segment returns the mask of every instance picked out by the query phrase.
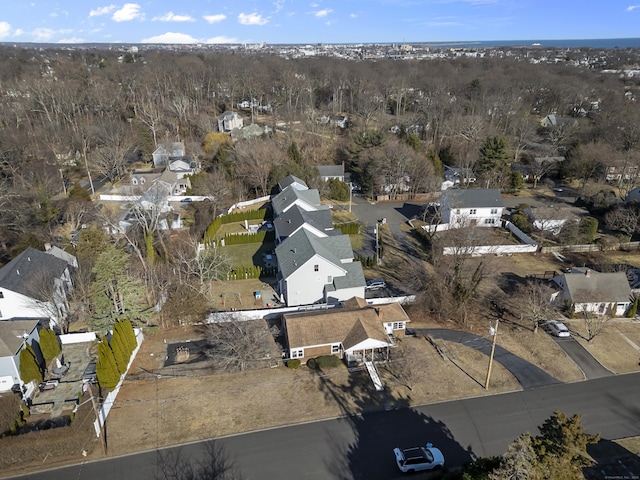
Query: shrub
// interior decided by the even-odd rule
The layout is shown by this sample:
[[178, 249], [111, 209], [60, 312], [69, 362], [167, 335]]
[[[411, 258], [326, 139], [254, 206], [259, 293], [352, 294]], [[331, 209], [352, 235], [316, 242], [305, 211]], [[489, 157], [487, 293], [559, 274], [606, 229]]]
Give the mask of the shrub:
[[307, 361], [307, 366], [312, 369], [317, 370], [321, 370], [338, 367], [342, 365], [342, 361], [337, 357], [333, 355], [327, 355], [314, 358]]
[[287, 361], [287, 367], [291, 369], [297, 369], [300, 367], [301, 363], [302, 362], [298, 359], [292, 359]]
[[40, 345], [41, 351], [46, 362], [50, 361], [58, 355], [61, 351], [60, 343], [58, 338], [54, 331], [47, 328], [40, 330], [39, 336], [40, 334]]

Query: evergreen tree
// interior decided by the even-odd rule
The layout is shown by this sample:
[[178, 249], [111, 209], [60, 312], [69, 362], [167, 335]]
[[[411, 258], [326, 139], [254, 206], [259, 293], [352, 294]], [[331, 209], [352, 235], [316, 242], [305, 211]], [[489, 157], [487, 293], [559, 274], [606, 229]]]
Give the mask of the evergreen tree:
[[120, 374], [112, 351], [105, 338], [98, 346], [98, 359], [96, 365], [96, 374], [100, 386], [105, 387], [112, 390], [117, 384], [120, 379]]
[[504, 187], [506, 182], [510, 176], [510, 172], [509, 168], [511, 161], [507, 148], [507, 143], [505, 138], [496, 136], [486, 138], [480, 149], [480, 159], [478, 163], [478, 171], [485, 176], [489, 183], [500, 188]]
[[126, 319], [122, 321], [123, 325], [123, 331], [125, 332], [125, 336], [131, 353], [135, 350], [137, 346], [137, 342], [134, 329], [130, 319]]
[[597, 236], [598, 226], [598, 221], [595, 217], [587, 216], [581, 218], [579, 228], [580, 235], [583, 241], [587, 243], [591, 243], [595, 240]]
[[61, 350], [60, 343], [58, 337], [53, 330], [46, 328], [39, 331], [40, 341], [40, 347], [44, 358], [46, 362], [50, 361], [58, 355], [60, 354]]
[[23, 382], [28, 383], [34, 380], [39, 383], [43, 381], [43, 372], [36, 355], [31, 345], [25, 342], [26, 346], [20, 352], [20, 375]]
[[295, 141], [292, 141], [291, 145], [288, 147], [287, 152], [288, 159], [295, 163], [302, 166], [304, 162], [303, 161], [302, 155]]
[[113, 334], [110, 343], [118, 369], [121, 374], [125, 373], [130, 357], [130, 353], [123, 337], [120, 324], [122, 323], [117, 321], [114, 325]]
[[105, 331], [114, 322], [126, 316], [132, 316], [138, 319], [143, 319], [148, 313], [144, 293], [144, 287], [140, 281], [131, 277], [128, 272], [129, 258], [125, 252], [109, 245], [97, 258], [93, 271], [95, 275], [95, 280], [91, 287], [94, 310], [93, 323], [94, 328]]
[[582, 467], [590, 466], [593, 462], [587, 452], [587, 445], [599, 442], [599, 435], [592, 435], [584, 433], [580, 415], [569, 416], [557, 410], [549, 419], [545, 420], [544, 424], [539, 428], [541, 435], [534, 438], [532, 444], [538, 459], [538, 464], [544, 478], [570, 480], [576, 480], [584, 478], [582, 474]]

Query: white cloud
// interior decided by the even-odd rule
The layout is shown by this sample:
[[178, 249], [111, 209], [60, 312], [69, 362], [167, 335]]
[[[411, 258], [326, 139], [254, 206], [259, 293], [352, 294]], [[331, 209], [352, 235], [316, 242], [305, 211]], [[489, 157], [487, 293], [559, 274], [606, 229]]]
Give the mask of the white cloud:
[[350, 16], [350, 18], [354, 19], [358, 17], [358, 15], [354, 13], [351, 13]]
[[15, 30], [14, 35], [15, 36], [20, 36], [24, 34], [25, 33], [23, 29], [22, 29], [19, 28]]
[[217, 36], [208, 39], [204, 41], [204, 43], [211, 44], [237, 43], [240, 43], [238, 39], [234, 37]]
[[57, 43], [67, 44], [80, 43], [85, 43], [85, 39], [76, 37], [72, 37], [70, 38], [66, 38], [60, 39]]
[[9, 23], [5, 22], [0, 22], [0, 38], [2, 38], [6, 37], [10, 34], [11, 26]]
[[198, 43], [199, 41], [195, 38], [190, 35], [181, 33], [172, 32], [168, 32], [163, 34], [141, 40], [141, 43], [160, 43], [183, 44], [189, 44]]
[[217, 14], [213, 15], [206, 15], [202, 18], [210, 24], [218, 23], [226, 19], [226, 15], [222, 14]]
[[130, 20], [140, 19], [140, 20], [144, 19], [144, 13], [142, 13], [140, 5], [131, 3], [127, 3], [120, 9], [114, 12], [112, 19], [117, 22], [132, 21]]
[[112, 3], [111, 5], [102, 7], [97, 7], [99, 8], [90, 11], [89, 16], [89, 17], [105, 15], [110, 13], [118, 7]]
[[164, 15], [159, 17], [155, 17], [152, 19], [153, 21], [174, 22], [192, 22], [196, 20], [188, 15], [184, 15], [174, 14], [173, 12], [169, 12]]
[[333, 11], [332, 9], [324, 9], [322, 10], [321, 10], [314, 12], [314, 16], [317, 18], [323, 18], [325, 17]]
[[640, 5], [631, 5], [626, 8], [626, 11], [630, 12], [636, 9], [639, 9], [640, 7]]
[[35, 28], [31, 33], [34, 41], [39, 42], [45, 42], [50, 40], [55, 35], [56, 31], [52, 29], [46, 28]]
[[238, 20], [240, 24], [245, 25], [265, 25], [270, 20], [263, 18], [260, 14], [254, 13], [248, 14], [240, 13], [238, 16]]
[[273, 13], [277, 13], [281, 11], [282, 10], [284, 6], [285, 0], [276, 0], [274, 3], [274, 5], [275, 9]]

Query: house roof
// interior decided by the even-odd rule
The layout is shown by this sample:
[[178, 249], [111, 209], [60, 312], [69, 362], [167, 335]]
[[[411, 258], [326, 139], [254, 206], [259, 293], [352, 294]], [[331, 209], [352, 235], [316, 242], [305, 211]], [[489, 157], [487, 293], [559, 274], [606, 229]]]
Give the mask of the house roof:
[[60, 277], [68, 266], [67, 262], [53, 255], [48, 254], [32, 247], [29, 247], [5, 265], [0, 271], [0, 288], [4, 288], [23, 295], [41, 300], [44, 292], [42, 291], [43, 287], [53, 286], [53, 280]]
[[324, 178], [331, 177], [344, 177], [344, 164], [338, 165], [318, 165], [317, 167], [320, 177]]
[[238, 113], [231, 111], [225, 111], [224, 113], [220, 115], [219, 119], [222, 120], [232, 119], [239, 116]]
[[609, 302], [624, 303], [630, 302], [632, 294], [625, 272], [603, 273], [584, 268], [573, 268], [570, 273], [566, 273], [560, 276], [564, 278], [572, 302], [580, 304], [585, 303], [605, 303]]
[[280, 191], [282, 191], [287, 187], [294, 184], [298, 184], [303, 187], [308, 188], [307, 184], [301, 179], [293, 175], [288, 175], [288, 176], [279, 181], [278, 184]]
[[52, 246], [46, 253], [54, 256], [64, 261], [69, 265], [77, 268], [78, 266], [77, 258], [73, 255], [67, 252], [56, 246]]
[[366, 285], [366, 281], [365, 280], [361, 262], [357, 261], [345, 263], [341, 265], [346, 271], [346, 276], [333, 277], [333, 284], [337, 290], [338, 290], [356, 287], [362, 287]]
[[410, 321], [400, 304], [394, 303], [376, 306], [368, 306], [353, 308], [339, 308], [327, 311], [288, 314], [284, 315], [289, 346], [295, 348], [342, 343], [344, 348], [348, 349], [369, 339], [376, 340], [389, 346], [390, 342], [382, 324], [389, 322]]
[[447, 190], [443, 195], [442, 203], [447, 205], [451, 208], [470, 208], [505, 207], [502, 198], [498, 189], [460, 189], [456, 190]]
[[24, 340], [23, 335], [25, 334], [29, 335], [36, 329], [40, 321], [39, 319], [29, 319], [27, 320], [6, 320], [0, 321], [0, 357], [14, 356], [21, 348]]
[[308, 205], [312, 209], [316, 210], [321, 209], [327, 209], [328, 207], [321, 204], [319, 193], [317, 189], [312, 189], [300, 190], [291, 185], [290, 185], [272, 198], [271, 202], [275, 217], [280, 215], [288, 208], [296, 202], [300, 201]]
[[181, 142], [172, 142], [170, 143], [162, 144], [158, 145], [158, 147], [153, 153], [153, 155], [165, 155], [171, 157], [175, 157], [183, 155], [184, 149], [184, 144]]
[[276, 247], [276, 253], [279, 269], [284, 279], [287, 278], [314, 256], [317, 255], [325, 259], [326, 261], [346, 270], [342, 259], [353, 259], [353, 252], [348, 235], [340, 235], [325, 237], [317, 237], [305, 229], [301, 229], [286, 239]]
[[340, 230], [333, 230], [333, 222], [329, 210], [307, 211], [301, 208], [297, 204], [282, 214], [274, 220], [274, 226], [280, 238], [286, 238], [306, 223], [312, 227], [326, 234], [341, 234]]

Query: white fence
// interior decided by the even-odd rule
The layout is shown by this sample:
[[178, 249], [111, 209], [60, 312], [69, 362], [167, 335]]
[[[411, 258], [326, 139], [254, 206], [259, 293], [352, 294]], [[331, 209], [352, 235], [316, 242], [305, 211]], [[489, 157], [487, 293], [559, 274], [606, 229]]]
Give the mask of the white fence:
[[59, 335], [60, 342], [64, 345], [70, 344], [91, 342], [95, 341], [97, 337], [96, 336], [95, 332], [88, 332], [84, 333], [79, 333], [67, 334]]
[[[135, 202], [141, 199], [141, 195], [128, 195], [106, 194], [100, 194], [100, 200], [106, 201], [129, 202]], [[168, 202], [199, 202], [207, 200], [211, 200], [214, 198], [210, 196], [194, 196], [196, 195], [184, 196], [173, 195], [166, 198]]]
[[[443, 255], [463, 254], [477, 256], [491, 254], [500, 255], [504, 254], [527, 253], [536, 252], [539, 247], [535, 241], [510, 222], [506, 221], [503, 226], [510, 231], [521, 241], [525, 244], [509, 245], [497, 245], [458, 247], [443, 247]], [[443, 226], [439, 224], [437, 227]], [[429, 231], [426, 227], [425, 230]]]
[[248, 206], [265, 202], [270, 200], [271, 196], [264, 196], [258, 198], [234, 204], [228, 209], [227, 214], [229, 214], [233, 212], [233, 211], [237, 209], [241, 209]]
[[[236, 321], [245, 321], [261, 319], [267, 316], [276, 315], [280, 315], [288, 313], [301, 313], [325, 310], [331, 310], [335, 308], [341, 308], [340, 304], [320, 304], [318, 305], [309, 305], [289, 307], [284, 307], [264, 309], [242, 310], [227, 312], [218, 312], [212, 313], [206, 318], [205, 323], [222, 323]], [[407, 296], [394, 297], [374, 298], [367, 299], [367, 304], [371, 305], [375, 305], [392, 303], [409, 304], [415, 301], [415, 295], [409, 295]]]
[[109, 413], [115, 401], [120, 388], [139, 350], [143, 340], [144, 339], [143, 334], [141, 329], [136, 328], [134, 330], [136, 337], [137, 345], [130, 357], [125, 373], [122, 374], [118, 383], [114, 389], [107, 395], [98, 413], [98, 418], [94, 421], [94, 426], [97, 436], [100, 437], [101, 432], [101, 428], [103, 428]]

